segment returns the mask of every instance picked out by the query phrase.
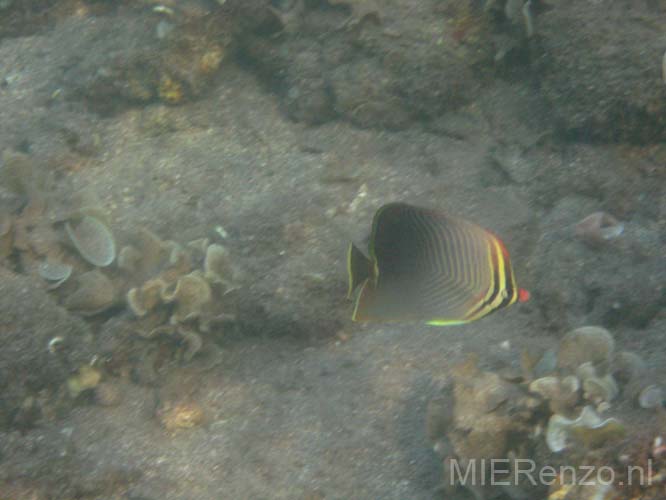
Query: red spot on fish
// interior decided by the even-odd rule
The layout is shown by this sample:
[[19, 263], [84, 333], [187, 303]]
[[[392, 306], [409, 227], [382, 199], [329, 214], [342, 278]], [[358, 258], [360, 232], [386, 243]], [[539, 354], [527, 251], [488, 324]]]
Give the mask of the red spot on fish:
[[518, 298], [519, 302], [525, 302], [529, 300], [531, 295], [529, 291], [526, 290], [521, 288], [518, 293]]

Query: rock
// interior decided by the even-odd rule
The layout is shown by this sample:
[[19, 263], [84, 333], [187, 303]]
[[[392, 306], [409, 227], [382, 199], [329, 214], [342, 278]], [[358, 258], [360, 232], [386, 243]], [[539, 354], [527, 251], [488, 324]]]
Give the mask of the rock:
[[[54, 404], [58, 388], [64, 384], [72, 369], [88, 362], [93, 357], [94, 347], [90, 329], [81, 319], [69, 314], [55, 303], [52, 297], [46, 293], [40, 283], [17, 275], [5, 269], [0, 269], [0, 313], [3, 319], [0, 329], [0, 337], [3, 347], [0, 351], [0, 385], [3, 389], [3, 403], [0, 407], [0, 429], [6, 429], [14, 426], [31, 427], [35, 422], [18, 422], [14, 420], [20, 406], [29, 396], [41, 394], [38, 399], [40, 406]], [[62, 349], [52, 353], [48, 349], [49, 342], [56, 337], [62, 338]]]
[[539, 69], [542, 90], [552, 106], [556, 119], [565, 133], [580, 140], [655, 142], [666, 139], [666, 87], [659, 80], [664, 47], [660, 41], [666, 34], [666, 11], [652, 3], [637, 3], [630, 6], [597, 2], [559, 3], [539, 20], [539, 33], [545, 54]]

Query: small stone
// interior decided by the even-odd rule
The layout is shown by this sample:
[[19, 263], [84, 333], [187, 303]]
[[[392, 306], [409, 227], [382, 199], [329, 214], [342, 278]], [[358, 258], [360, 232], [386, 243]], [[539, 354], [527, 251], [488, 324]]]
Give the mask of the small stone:
[[181, 402], [175, 404], [167, 403], [157, 411], [157, 415], [160, 421], [167, 431], [171, 432], [175, 432], [180, 430], [192, 428], [202, 424], [204, 420], [204, 413], [203, 409], [198, 403], [191, 401]]
[[95, 389], [94, 394], [96, 403], [102, 406], [108, 406], [106, 407], [117, 406], [122, 400], [122, 394], [118, 386], [109, 382], [101, 382]]
[[67, 380], [67, 387], [70, 395], [73, 399], [86, 390], [95, 388], [99, 383], [101, 379], [101, 373], [96, 369], [88, 365], [84, 365], [79, 368], [78, 373]]

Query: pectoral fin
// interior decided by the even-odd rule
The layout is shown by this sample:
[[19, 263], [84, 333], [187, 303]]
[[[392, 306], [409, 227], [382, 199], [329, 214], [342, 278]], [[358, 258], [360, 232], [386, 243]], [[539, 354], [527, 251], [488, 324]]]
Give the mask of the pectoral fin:
[[347, 259], [348, 275], [348, 298], [350, 298], [354, 291], [362, 284], [372, 276], [372, 271], [373, 267], [371, 262], [352, 242], [349, 246]]

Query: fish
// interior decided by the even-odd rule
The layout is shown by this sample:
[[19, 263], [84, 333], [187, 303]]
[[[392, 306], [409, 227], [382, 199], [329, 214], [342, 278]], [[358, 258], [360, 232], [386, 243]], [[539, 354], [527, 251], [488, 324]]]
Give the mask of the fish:
[[530, 292], [517, 286], [509, 254], [503, 242], [491, 232], [472, 222], [431, 209], [395, 202], [379, 207], [373, 218], [367, 257], [353, 242], [349, 245], [347, 257], [349, 299], [359, 287], [351, 320], [359, 322], [393, 322], [416, 321], [435, 326], [459, 325], [471, 322], [515, 303], [529, 300]]

